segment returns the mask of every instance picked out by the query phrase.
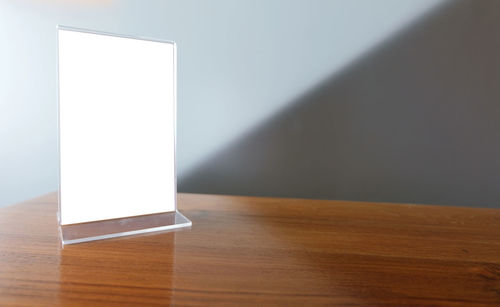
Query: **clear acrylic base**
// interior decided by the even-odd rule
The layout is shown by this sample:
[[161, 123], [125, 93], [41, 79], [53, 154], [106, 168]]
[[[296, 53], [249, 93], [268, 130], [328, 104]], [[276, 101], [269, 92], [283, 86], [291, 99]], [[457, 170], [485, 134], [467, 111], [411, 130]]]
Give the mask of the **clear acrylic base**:
[[191, 227], [192, 222], [179, 212], [175, 211], [155, 214], [137, 216], [92, 222], [66, 225], [60, 225], [60, 231], [62, 244], [73, 244], [92, 241], [139, 234], [160, 231], [174, 230], [180, 228], [187, 227]]

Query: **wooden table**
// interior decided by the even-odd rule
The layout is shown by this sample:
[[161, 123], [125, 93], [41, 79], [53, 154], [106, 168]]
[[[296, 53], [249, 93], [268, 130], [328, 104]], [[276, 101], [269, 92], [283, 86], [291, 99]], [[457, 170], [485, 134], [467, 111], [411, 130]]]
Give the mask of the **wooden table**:
[[179, 209], [194, 222], [191, 230], [135, 236], [60, 247], [56, 218], [56, 197], [54, 193], [0, 209], [0, 305], [56, 305], [111, 306], [172, 304], [181, 305], [300, 305], [442, 305], [451, 306], [500, 304], [500, 210], [374, 203], [183, 194], [179, 195]]

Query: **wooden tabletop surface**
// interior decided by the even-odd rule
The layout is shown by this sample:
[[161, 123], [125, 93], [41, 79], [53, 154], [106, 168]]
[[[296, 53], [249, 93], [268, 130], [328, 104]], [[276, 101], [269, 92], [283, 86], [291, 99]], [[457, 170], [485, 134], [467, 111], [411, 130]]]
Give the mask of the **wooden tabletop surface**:
[[194, 224], [190, 230], [149, 234], [60, 247], [56, 217], [56, 194], [52, 194], [0, 209], [0, 306], [19, 305], [33, 306], [76, 305], [88, 306], [167, 305], [232, 305], [236, 306], [285, 305], [309, 306], [314, 305], [440, 305], [447, 306], [478, 305], [500, 305], [500, 210], [375, 203], [184, 194], [179, 194], [179, 208]]

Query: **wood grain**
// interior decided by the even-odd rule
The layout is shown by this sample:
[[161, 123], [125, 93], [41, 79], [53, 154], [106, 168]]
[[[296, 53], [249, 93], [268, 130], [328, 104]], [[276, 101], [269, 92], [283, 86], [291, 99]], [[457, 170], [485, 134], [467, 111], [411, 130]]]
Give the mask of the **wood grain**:
[[430, 305], [435, 306], [500, 305], [500, 210], [394, 204], [183, 194], [179, 195], [179, 209], [194, 222], [192, 229], [171, 233], [157, 233], [60, 247], [56, 218], [56, 197], [54, 193], [25, 202], [0, 209], [0, 306], [68, 305], [97, 306], [158, 305], [300, 305]]

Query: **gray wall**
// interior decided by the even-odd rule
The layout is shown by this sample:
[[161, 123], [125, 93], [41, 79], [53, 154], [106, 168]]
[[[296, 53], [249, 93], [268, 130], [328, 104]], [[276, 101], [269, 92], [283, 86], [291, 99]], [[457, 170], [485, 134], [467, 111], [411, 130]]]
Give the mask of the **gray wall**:
[[0, 205], [12, 203], [57, 189], [55, 46], [55, 24], [175, 40], [179, 47], [178, 165], [180, 191], [256, 195], [389, 201], [500, 207], [496, 185], [500, 172], [500, 165], [495, 159], [498, 152], [498, 91], [500, 3], [494, 0], [474, 1], [407, 0], [311, 1], [67, 1], [0, 1]]
[[232, 193], [236, 194], [419, 203], [500, 208], [500, 35], [500, 1], [454, 1], [443, 6], [408, 27], [338, 73], [333, 75], [300, 97], [258, 127], [219, 151], [195, 171], [182, 178], [181, 185], [187, 190], [211, 193]]

